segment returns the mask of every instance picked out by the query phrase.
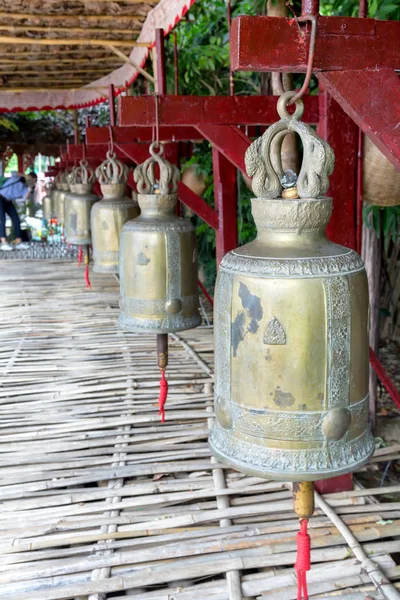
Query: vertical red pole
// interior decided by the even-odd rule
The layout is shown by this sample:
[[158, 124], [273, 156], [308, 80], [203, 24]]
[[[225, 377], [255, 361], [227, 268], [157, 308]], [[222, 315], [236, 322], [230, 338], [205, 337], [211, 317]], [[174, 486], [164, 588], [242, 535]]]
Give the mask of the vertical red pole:
[[164, 33], [163, 29], [158, 28], [155, 32], [156, 36], [156, 53], [157, 75], [157, 81], [158, 95], [166, 95], [166, 75], [165, 54], [164, 37]]
[[218, 267], [224, 255], [231, 250], [237, 247], [238, 243], [237, 226], [237, 191], [236, 168], [215, 148], [213, 148], [214, 199], [219, 221], [216, 236], [216, 263]]
[[116, 114], [115, 110], [114, 93], [114, 85], [110, 83], [109, 88], [109, 106], [110, 120], [110, 124], [112, 127], [116, 126]]
[[17, 155], [18, 172], [22, 174], [24, 174], [24, 159], [23, 155]]
[[[319, 104], [319, 123], [317, 129], [318, 134], [330, 144], [335, 154], [335, 169], [330, 179], [330, 186], [328, 195], [333, 197], [333, 214], [327, 229], [328, 238], [339, 244], [356, 249], [356, 213], [355, 208], [358, 141], [358, 128], [349, 116], [344, 112], [336, 101], [328, 93], [321, 93]], [[352, 474], [347, 474], [332, 478], [315, 482], [316, 488], [320, 494], [352, 490]]]
[[338, 103], [327, 93], [320, 94], [318, 134], [330, 144], [335, 154], [335, 169], [330, 179], [330, 186], [328, 195], [333, 197], [333, 214], [327, 229], [327, 235], [332, 241], [356, 250], [356, 212], [355, 208], [358, 143], [358, 129], [354, 122], [342, 109]]
[[177, 96], [179, 93], [179, 70], [178, 53], [177, 36], [176, 32], [173, 33], [174, 43], [174, 92]]

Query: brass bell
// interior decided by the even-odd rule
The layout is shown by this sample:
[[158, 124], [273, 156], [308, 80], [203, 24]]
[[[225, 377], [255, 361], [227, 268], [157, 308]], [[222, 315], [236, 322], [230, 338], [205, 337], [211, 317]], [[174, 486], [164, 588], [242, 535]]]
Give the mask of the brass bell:
[[[252, 242], [227, 254], [220, 265], [215, 292], [215, 424], [210, 436], [211, 451], [223, 462], [246, 473], [285, 481], [304, 482], [329, 478], [353, 471], [365, 463], [374, 451], [374, 442], [368, 422], [368, 287], [363, 263], [357, 252], [330, 242], [324, 234], [332, 212], [332, 198], [325, 197], [334, 165], [333, 150], [310, 127], [302, 122], [303, 103], [297, 100], [295, 113], [290, 116], [285, 106], [289, 92], [279, 99], [278, 110], [281, 120], [273, 125], [248, 148], [245, 159], [246, 167], [256, 197], [252, 201], [252, 211], [257, 228], [257, 238]], [[282, 170], [280, 150], [286, 132], [297, 132], [303, 144], [303, 163], [296, 180]]]
[[[194, 226], [188, 221], [180, 218], [173, 213], [177, 203], [177, 185], [179, 178], [179, 170], [162, 157], [164, 147], [159, 143], [159, 152], [153, 143], [150, 147], [151, 157], [134, 170], [134, 179], [137, 184], [138, 200], [142, 215], [124, 224], [121, 236], [120, 259], [121, 309], [120, 323], [122, 327], [134, 331], [148, 331], [158, 334], [180, 331], [197, 327], [200, 323], [198, 291], [197, 247]], [[156, 164], [160, 171], [159, 182], [155, 176]]]
[[[120, 323], [122, 328], [132, 331], [157, 333], [157, 345], [158, 365], [162, 372], [160, 397], [159, 399], [161, 420], [164, 421], [164, 406], [168, 387], [165, 378], [165, 369], [168, 363], [168, 333], [190, 329], [202, 324], [199, 312], [197, 255], [197, 247], [194, 226], [188, 221], [180, 218], [173, 213], [177, 203], [177, 187], [179, 179], [179, 170], [162, 157], [163, 153], [163, 144], [151, 144], [150, 149], [151, 157], [134, 170], [134, 179], [137, 184], [138, 198], [141, 215], [125, 224], [122, 230], [120, 245], [120, 304], [121, 308]], [[159, 180], [156, 175], [156, 169], [159, 169]]]
[[107, 158], [96, 170], [96, 176], [99, 182], [103, 196], [101, 200], [93, 205], [91, 212], [91, 224], [94, 267], [94, 271], [101, 272], [119, 273], [119, 250], [121, 230], [126, 221], [136, 218], [140, 212], [137, 200], [125, 197], [126, 185], [129, 172], [129, 168], [118, 160], [115, 154], [108, 152]]
[[45, 189], [46, 189], [46, 193], [42, 200], [42, 210], [44, 219], [48, 221], [57, 217], [56, 194], [57, 190], [54, 183], [52, 182], [46, 184]]
[[57, 192], [55, 195], [55, 204], [57, 217], [60, 223], [64, 223], [65, 197], [70, 188], [69, 183], [69, 174], [63, 170], [58, 176], [56, 180], [56, 184]]
[[65, 227], [66, 241], [71, 244], [76, 245], [91, 245], [90, 213], [91, 209], [94, 203], [99, 200], [99, 197], [91, 192], [94, 180], [94, 174], [93, 169], [89, 168], [86, 160], [81, 160], [79, 167], [74, 168], [70, 180], [73, 189], [65, 197]]

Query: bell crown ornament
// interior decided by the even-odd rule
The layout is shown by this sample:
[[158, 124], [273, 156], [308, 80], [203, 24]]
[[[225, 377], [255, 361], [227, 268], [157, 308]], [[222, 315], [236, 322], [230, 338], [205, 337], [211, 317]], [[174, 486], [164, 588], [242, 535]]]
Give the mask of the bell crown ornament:
[[115, 153], [111, 151], [107, 151], [106, 160], [101, 163], [95, 172], [96, 177], [99, 182], [103, 196], [103, 198], [115, 198], [124, 196], [129, 173], [129, 167], [118, 160]]
[[[253, 177], [252, 211], [257, 227], [257, 236], [254, 241], [227, 254], [220, 265], [215, 292], [215, 387], [214, 405], [216, 421], [210, 435], [211, 449], [220, 460], [239, 470], [259, 476], [288, 481], [310, 481], [332, 477], [354, 470], [367, 461], [375, 448], [368, 421], [368, 286], [363, 262], [356, 252], [333, 243], [326, 238], [325, 229], [332, 212], [332, 199], [325, 196], [334, 164], [334, 152], [309, 126], [300, 121], [304, 105], [298, 100], [294, 115], [289, 115], [285, 105], [290, 95], [286, 94], [278, 102], [279, 120], [248, 148], [245, 159], [248, 174]], [[292, 130], [300, 136], [303, 146], [303, 162], [299, 173], [283, 172], [280, 151], [284, 136]]]
[[89, 167], [86, 159], [83, 159], [78, 166], [73, 169], [74, 187], [74, 191], [79, 194], [86, 194], [91, 192], [93, 184], [95, 180], [95, 174], [92, 168]]
[[[164, 147], [162, 143], [155, 142], [150, 145], [149, 151], [151, 156], [143, 163], [135, 168], [134, 173], [134, 179], [137, 186], [137, 191], [139, 195], [148, 195], [155, 194], [165, 196], [172, 195], [176, 196], [178, 183], [180, 179], [180, 173], [178, 168], [163, 157]], [[157, 175], [156, 169], [158, 166], [159, 174]]]

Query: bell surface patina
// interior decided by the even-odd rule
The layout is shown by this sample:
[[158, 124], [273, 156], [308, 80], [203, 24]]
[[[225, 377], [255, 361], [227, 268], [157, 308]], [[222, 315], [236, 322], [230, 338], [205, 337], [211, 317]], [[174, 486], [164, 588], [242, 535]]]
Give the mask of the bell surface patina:
[[64, 223], [65, 200], [66, 194], [70, 189], [69, 179], [69, 175], [66, 171], [62, 171], [59, 175], [56, 180], [56, 184], [57, 192], [55, 198], [55, 206], [58, 220], [62, 223]]
[[42, 207], [43, 217], [48, 221], [52, 219], [57, 217], [57, 206], [56, 201], [57, 197], [56, 194], [57, 190], [54, 183], [52, 181], [51, 183], [47, 183], [45, 187], [46, 191], [45, 195], [42, 199]]
[[[334, 163], [333, 151], [309, 126], [301, 122], [302, 102], [298, 100], [294, 116], [288, 114], [283, 96], [277, 105], [281, 120], [273, 125], [248, 148], [245, 161], [248, 175], [253, 177], [252, 211], [257, 228], [257, 239], [227, 254], [220, 265], [215, 292], [215, 425], [210, 435], [212, 452], [223, 462], [241, 471], [259, 476], [289, 481], [309, 481], [328, 478], [352, 471], [367, 461], [375, 447], [368, 420], [368, 287], [363, 263], [357, 252], [330, 242], [324, 234], [332, 211], [332, 199], [326, 196]], [[288, 131], [295, 131], [300, 137], [304, 148], [303, 163], [298, 177], [293, 180], [293, 173], [283, 173], [280, 155], [281, 142]]]
[[[190, 222], [180, 218], [174, 214], [177, 200], [178, 169], [162, 158], [163, 148], [159, 143], [159, 151], [153, 143], [150, 147], [151, 158], [135, 169], [134, 176], [137, 185], [138, 197], [141, 215], [135, 219], [126, 223], [122, 229], [120, 245], [120, 270], [121, 310], [120, 323], [123, 328], [133, 331], [150, 331], [157, 334], [163, 334], [197, 327], [200, 323], [198, 290], [197, 247], [194, 227]], [[155, 171], [156, 165], [160, 172], [159, 182], [156, 180]]]
[[91, 224], [94, 267], [94, 272], [104, 272], [119, 273], [119, 251], [121, 231], [124, 223], [139, 216], [140, 210], [136, 199], [125, 197], [126, 185], [130, 168], [117, 160], [115, 154], [108, 152], [107, 158], [96, 170], [96, 176], [99, 182], [103, 196], [101, 200], [93, 205], [91, 212]]
[[87, 245], [91, 244], [90, 212], [93, 204], [99, 200], [99, 197], [91, 192], [94, 180], [94, 171], [88, 167], [86, 160], [82, 160], [79, 167], [74, 168], [72, 179], [72, 190], [65, 196], [65, 236], [68, 243], [75, 245]]

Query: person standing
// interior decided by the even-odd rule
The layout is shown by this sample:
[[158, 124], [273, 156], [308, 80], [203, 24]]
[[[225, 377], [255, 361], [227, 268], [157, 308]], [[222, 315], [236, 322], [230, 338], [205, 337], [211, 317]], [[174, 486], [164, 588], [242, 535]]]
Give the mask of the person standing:
[[[17, 199], [22, 198], [26, 199], [28, 197], [30, 190], [24, 177], [14, 171], [11, 176], [3, 185], [0, 189], [0, 250], [5, 251], [9, 251], [15, 249], [26, 249], [30, 247], [29, 244], [22, 242], [21, 235], [21, 229], [20, 220], [16, 209], [13, 203]], [[6, 237], [6, 214], [10, 217], [13, 225], [15, 238], [15, 245], [8, 244]]]

